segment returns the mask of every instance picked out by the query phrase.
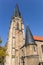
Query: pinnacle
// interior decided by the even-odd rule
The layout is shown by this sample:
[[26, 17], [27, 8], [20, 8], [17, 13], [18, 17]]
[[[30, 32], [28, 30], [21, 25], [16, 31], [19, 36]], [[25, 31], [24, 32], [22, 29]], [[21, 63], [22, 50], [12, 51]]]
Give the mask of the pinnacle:
[[19, 10], [18, 4], [16, 4], [14, 15], [16, 17], [20, 17], [21, 19], [21, 14]]

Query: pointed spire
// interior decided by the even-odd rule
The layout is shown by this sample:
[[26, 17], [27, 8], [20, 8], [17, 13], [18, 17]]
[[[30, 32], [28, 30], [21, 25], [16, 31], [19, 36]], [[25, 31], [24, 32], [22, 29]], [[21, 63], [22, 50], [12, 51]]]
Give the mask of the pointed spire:
[[21, 19], [21, 14], [19, 10], [18, 4], [16, 4], [14, 15], [16, 17], [20, 17]]
[[33, 36], [28, 26], [26, 28], [26, 38], [25, 43], [26, 45], [31, 44], [35, 44], [35, 42], [33, 38]]

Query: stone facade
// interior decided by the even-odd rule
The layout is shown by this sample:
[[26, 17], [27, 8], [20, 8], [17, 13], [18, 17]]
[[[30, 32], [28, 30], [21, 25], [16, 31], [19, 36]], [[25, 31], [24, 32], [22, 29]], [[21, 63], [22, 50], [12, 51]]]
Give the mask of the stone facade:
[[41, 65], [43, 65], [43, 50], [42, 45], [43, 47], [43, 41], [35, 41], [37, 45], [37, 52], [39, 57], [39, 61]]
[[[6, 49], [7, 56], [5, 58], [5, 65], [39, 65], [40, 62], [43, 62], [43, 54], [41, 49], [40, 46], [43, 45], [43, 42], [34, 41], [32, 34], [30, 30], [31, 29], [27, 29], [26, 33], [26, 37], [24, 31], [24, 26], [22, 18], [17, 5], [16, 4], [15, 14], [12, 18], [12, 20], [10, 26], [8, 37], [7, 46], [7, 51]], [[27, 32], [28, 32], [28, 33], [27, 34]]]

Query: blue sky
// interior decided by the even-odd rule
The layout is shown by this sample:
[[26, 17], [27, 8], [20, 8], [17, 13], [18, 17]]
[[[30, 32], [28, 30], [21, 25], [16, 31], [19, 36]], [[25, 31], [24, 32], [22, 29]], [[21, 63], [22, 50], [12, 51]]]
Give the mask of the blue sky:
[[20, 11], [21, 12], [24, 23], [26, 29], [26, 24], [28, 24], [31, 30], [33, 35], [43, 36], [43, 0], [0, 0], [0, 38], [1, 36], [3, 43], [2, 41], [2, 45], [4, 45], [6, 43], [8, 35], [9, 28], [11, 19], [14, 13], [14, 11], [16, 3], [18, 3]]

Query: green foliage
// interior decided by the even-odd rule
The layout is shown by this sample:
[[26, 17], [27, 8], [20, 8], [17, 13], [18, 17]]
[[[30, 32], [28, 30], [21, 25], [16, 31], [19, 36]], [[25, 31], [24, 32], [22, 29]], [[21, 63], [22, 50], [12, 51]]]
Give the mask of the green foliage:
[[3, 48], [0, 48], [0, 56], [5, 56], [5, 47], [1, 47]]
[[0, 43], [2, 43], [2, 39], [0, 37]]
[[6, 47], [0, 47], [0, 63], [3, 62], [4, 59], [6, 55]]
[[4, 64], [2, 63], [4, 63], [4, 59], [7, 54], [6, 53], [6, 45], [2, 47], [1, 45], [2, 41], [1, 37], [0, 40], [0, 63]]

